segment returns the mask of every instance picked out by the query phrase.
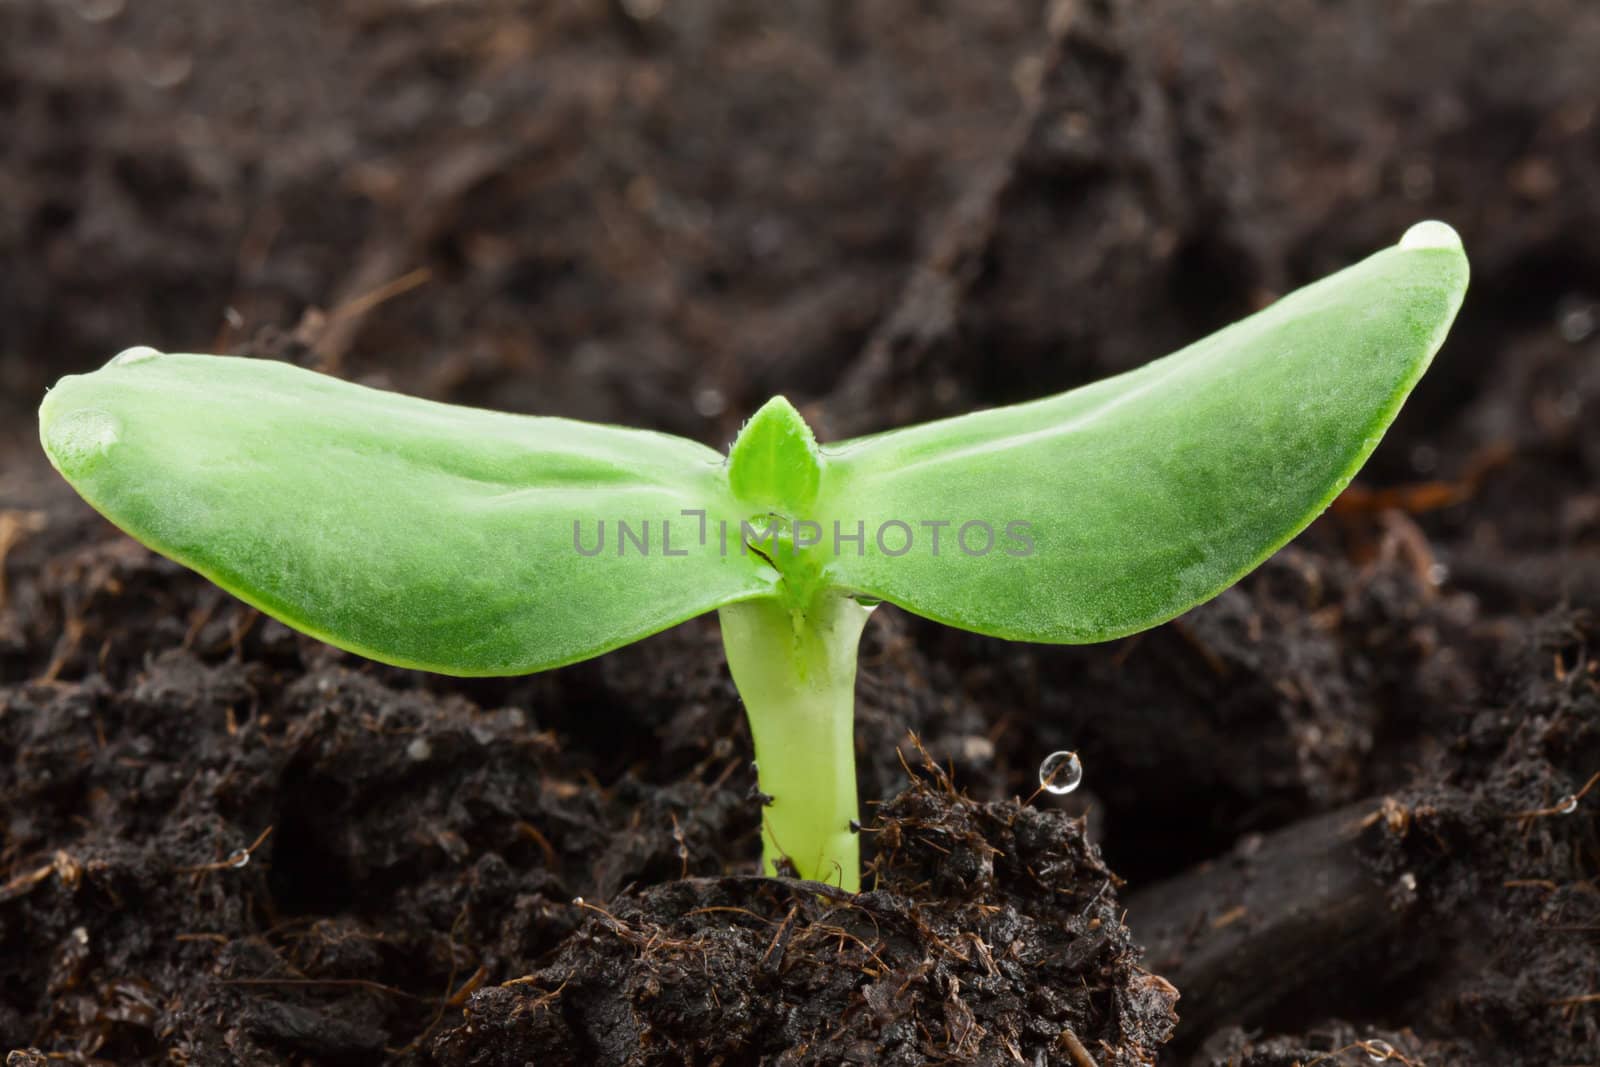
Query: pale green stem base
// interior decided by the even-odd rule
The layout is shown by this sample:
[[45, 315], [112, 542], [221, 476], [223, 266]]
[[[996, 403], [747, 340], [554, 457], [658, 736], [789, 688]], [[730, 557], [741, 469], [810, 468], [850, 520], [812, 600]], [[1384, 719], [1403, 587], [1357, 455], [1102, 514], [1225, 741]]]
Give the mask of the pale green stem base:
[[778, 861], [787, 859], [801, 877], [823, 881], [853, 892], [860, 887], [859, 835], [849, 824], [858, 817], [854, 744], [854, 688], [859, 640], [871, 609], [831, 591], [815, 597], [804, 614], [775, 599], [736, 604], [719, 610], [724, 646], [732, 675], [746, 707], [758, 766], [759, 788], [772, 798], [763, 815], [763, 865], [768, 874], [779, 873]]

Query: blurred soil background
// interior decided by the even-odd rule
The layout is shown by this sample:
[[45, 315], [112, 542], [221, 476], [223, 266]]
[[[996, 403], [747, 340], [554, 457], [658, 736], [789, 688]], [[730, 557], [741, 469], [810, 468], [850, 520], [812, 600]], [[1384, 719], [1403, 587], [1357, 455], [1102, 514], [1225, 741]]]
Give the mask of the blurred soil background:
[[[1600, 6], [1587, 0], [1076, 0], [796, 0], [778, 5], [712, 0], [0, 0], [0, 1045], [10, 1064], [993, 1063], [1226, 1065], [1600, 1065], [1600, 58]], [[1023, 647], [943, 629], [885, 606], [868, 629], [859, 694], [859, 768], [879, 891], [855, 905], [760, 879], [748, 738], [711, 618], [548, 676], [465, 682], [375, 666], [300, 637], [120, 536], [50, 473], [32, 414], [47, 385], [132, 345], [268, 356], [447, 401], [653, 427], [723, 447], [763, 399], [784, 392], [829, 439], [1043, 395], [1155, 358], [1389, 242], [1428, 216], [1456, 225], [1472, 258], [1473, 286], [1450, 340], [1371, 463], [1325, 518], [1237, 588], [1162, 629], [1101, 647]], [[1046, 753], [1078, 750], [1086, 785], [1070, 798], [1028, 798]]]

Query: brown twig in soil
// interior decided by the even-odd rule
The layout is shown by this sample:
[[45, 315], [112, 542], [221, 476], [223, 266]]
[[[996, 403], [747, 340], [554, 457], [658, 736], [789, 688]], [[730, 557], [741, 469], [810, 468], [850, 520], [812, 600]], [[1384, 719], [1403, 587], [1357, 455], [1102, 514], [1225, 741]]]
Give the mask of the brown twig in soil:
[[556, 851], [547, 837], [539, 830], [530, 823], [524, 820], [520, 820], [513, 826], [517, 833], [533, 842], [540, 850], [549, 869], [555, 870], [558, 863]]
[[[793, 930], [793, 922], [798, 911], [798, 905], [793, 905], [775, 933], [760, 961], [762, 969], [775, 973], [780, 970]], [[778, 953], [776, 959], [772, 958], [774, 952]]]
[[1501, 882], [1503, 888], [1514, 888], [1531, 887], [1554, 891], [1559, 888], [1558, 884], [1552, 880], [1544, 879], [1514, 879]]
[[40, 531], [46, 527], [45, 513], [40, 511], [27, 511], [7, 510], [0, 513], [0, 610], [4, 610], [7, 604], [8, 592], [5, 570], [5, 561], [11, 549], [22, 540], [26, 534]]
[[689, 851], [683, 831], [675, 812], [669, 812], [669, 816], [672, 826], [672, 836], [677, 845], [676, 853], [680, 861], [680, 880], [687, 879], [689, 872]]
[[1585, 1005], [1600, 1003], [1600, 992], [1559, 998], [1549, 1002], [1550, 1005], [1562, 1008], [1562, 1018], [1569, 1022], [1573, 1019], [1579, 1008]]
[[1575, 812], [1579, 803], [1600, 781], [1600, 772], [1596, 772], [1577, 793], [1564, 796], [1553, 805], [1546, 807], [1511, 814], [1507, 817], [1529, 820], [1540, 817], [1571, 814]]
[[0, 888], [0, 903], [7, 902], [25, 894], [50, 876], [54, 869], [53, 864], [46, 864], [26, 873], [13, 878]]
[[70, 657], [76, 652], [81, 642], [86, 627], [81, 616], [75, 615], [63, 621], [63, 632], [58, 640], [50, 661], [37, 681], [46, 684], [54, 683]]
[[333, 309], [328, 316], [329, 323], [363, 315], [385, 302], [427, 283], [433, 274], [430, 267], [419, 267], [389, 281], [376, 286]]
[[57, 850], [49, 863], [13, 878], [0, 888], [0, 904], [26, 894], [54, 873], [68, 889], [75, 888], [82, 877], [83, 866], [63, 850]]
[[198, 874], [227, 869], [239, 869], [248, 865], [254, 853], [267, 839], [272, 834], [274, 827], [269, 825], [249, 846], [236, 850], [221, 860], [205, 864], [179, 868], [179, 872]]
[[1073, 1031], [1069, 1028], [1065, 1028], [1060, 1032], [1059, 1041], [1068, 1053], [1076, 1067], [1098, 1067], [1097, 1063]]
[[1352, 1051], [1360, 1051], [1370, 1060], [1378, 1062], [1392, 1061], [1407, 1067], [1425, 1067], [1420, 1061], [1410, 1060], [1386, 1042], [1370, 1039], [1355, 1042], [1330, 1051], [1307, 1063], [1304, 1067], [1315, 1067], [1319, 1064]]
[[692, 909], [684, 913], [685, 918], [706, 914], [719, 913], [729, 913], [742, 915], [767, 925], [773, 925], [773, 920], [746, 908], [728, 905], [713, 905]]
[[456, 961], [457, 936], [468, 915], [468, 910], [464, 905], [452, 924], [448, 940], [450, 948], [450, 966], [445, 985], [444, 997], [437, 1003], [433, 1018], [421, 1033], [405, 1046], [397, 1049], [385, 1048], [387, 1054], [397, 1057], [406, 1055], [420, 1047], [432, 1034], [443, 1020], [445, 1009], [459, 1005], [487, 976], [487, 970], [482, 966], [458, 989], [453, 992], [458, 971]]
[[1453, 482], [1433, 481], [1376, 489], [1355, 485], [1348, 487], [1335, 499], [1330, 508], [1334, 514], [1350, 516], [1395, 511], [1413, 515], [1429, 512], [1461, 503], [1476, 495], [1487, 475], [1510, 460], [1515, 450], [1509, 442], [1502, 441], [1489, 444], [1479, 450], [1470, 458], [1460, 479]]

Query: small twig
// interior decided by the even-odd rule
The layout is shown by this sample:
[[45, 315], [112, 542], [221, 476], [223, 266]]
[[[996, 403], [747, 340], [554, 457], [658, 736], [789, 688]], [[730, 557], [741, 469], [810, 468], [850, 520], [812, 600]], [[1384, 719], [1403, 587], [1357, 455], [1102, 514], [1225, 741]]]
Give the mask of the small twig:
[[1580, 802], [1600, 781], [1600, 772], [1596, 772], [1578, 792], [1561, 798], [1556, 804], [1548, 807], [1515, 813], [1508, 817], [1522, 819], [1530, 819], [1539, 817], [1572, 814]]
[[254, 853], [267, 839], [272, 834], [274, 827], [269, 825], [249, 846], [236, 850], [221, 860], [206, 864], [179, 868], [180, 873], [204, 873], [218, 870], [243, 868], [248, 865]]
[[1059, 1041], [1067, 1051], [1076, 1067], [1098, 1067], [1095, 1060], [1070, 1028], [1064, 1028], [1059, 1035]]

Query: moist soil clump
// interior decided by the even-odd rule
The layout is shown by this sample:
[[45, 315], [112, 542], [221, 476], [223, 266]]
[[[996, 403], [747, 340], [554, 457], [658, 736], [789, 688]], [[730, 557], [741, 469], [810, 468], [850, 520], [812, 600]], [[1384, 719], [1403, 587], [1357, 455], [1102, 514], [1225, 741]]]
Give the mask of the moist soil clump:
[[[15, 1064], [977, 1063], [1548, 1067], [1600, 1059], [1600, 668], [1600, 105], [1600, 9], [1582, 0], [1534, 4], [877, 1], [748, 8], [718, 0], [308, 4], [14, 0], [0, 9], [0, 815], [0, 1043]], [[48, 384], [131, 345], [267, 356], [442, 400], [652, 427], [723, 447], [760, 402], [785, 392], [826, 440], [1065, 389], [1156, 357], [1384, 244], [1427, 216], [1461, 231], [1475, 277], [1453, 336], [1361, 477], [1309, 531], [1233, 590], [1164, 627], [1100, 647], [1046, 648], [986, 640], [880, 607], [862, 646], [857, 733], [867, 894], [756, 877], [759, 813], [747, 731], [709, 618], [585, 664], [522, 679], [452, 680], [365, 663], [289, 631], [110, 529], [51, 473], [34, 439], [34, 409]], [[1070, 798], [1036, 794], [1041, 759], [1076, 750], [1086, 779]]]
[[623, 894], [606, 908], [578, 901], [590, 915], [547, 965], [514, 983], [472, 995], [463, 1024], [435, 1043], [435, 1054], [446, 1064], [593, 1063], [769, 1062], [778, 1064], [980, 1062], [1150, 1063], [1175, 1024], [1176, 989], [1136, 966], [1139, 952], [1119, 917], [1112, 875], [1086, 840], [1083, 822], [1009, 801], [979, 805], [955, 793], [943, 772], [930, 762], [929, 775], [881, 807], [872, 828], [878, 850], [865, 893], [853, 897], [817, 884], [751, 877], [679, 880]]

